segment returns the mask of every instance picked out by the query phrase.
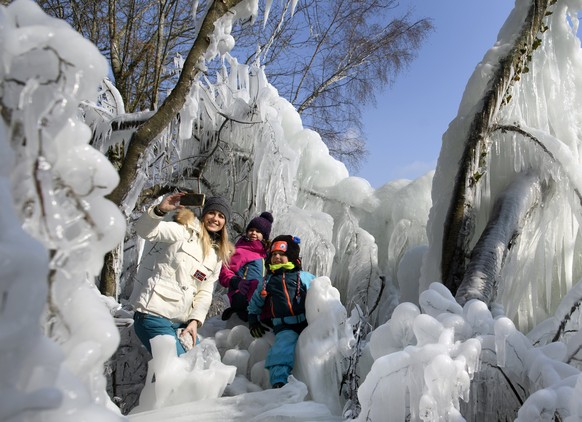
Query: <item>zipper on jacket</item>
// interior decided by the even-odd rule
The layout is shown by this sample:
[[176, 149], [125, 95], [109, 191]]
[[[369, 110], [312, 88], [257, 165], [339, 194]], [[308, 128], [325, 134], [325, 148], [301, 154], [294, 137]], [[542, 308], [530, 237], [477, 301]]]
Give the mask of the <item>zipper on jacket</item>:
[[290, 312], [293, 317], [295, 315], [293, 309], [291, 301], [289, 295], [286, 283], [285, 277], [285, 273], [283, 273], [282, 278], [282, 282], [284, 290], [285, 295]]

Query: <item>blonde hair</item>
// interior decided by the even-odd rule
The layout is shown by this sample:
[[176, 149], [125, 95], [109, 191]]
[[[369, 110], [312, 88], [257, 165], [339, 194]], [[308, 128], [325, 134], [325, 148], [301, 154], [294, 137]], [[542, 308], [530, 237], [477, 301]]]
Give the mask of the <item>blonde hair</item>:
[[[234, 246], [229, 240], [228, 232], [225, 225], [220, 232], [220, 239], [216, 246], [216, 253], [219, 260], [223, 262], [223, 264], [229, 264], [231, 255], [234, 251]], [[200, 231], [201, 236], [200, 237], [202, 245], [203, 256], [206, 257], [212, 248], [213, 247], [213, 243], [207, 230], [202, 221], [200, 221], [201, 230]]]
[[[202, 220], [197, 218], [191, 210], [186, 208], [178, 210], [178, 211], [175, 217], [175, 221], [180, 224], [187, 226], [194, 223], [195, 220], [198, 220], [200, 227], [200, 239], [204, 258], [206, 258], [213, 247], [213, 242]], [[225, 225], [220, 232], [220, 239], [216, 246], [216, 253], [219, 260], [226, 264], [230, 262], [230, 257], [234, 251], [234, 245], [229, 241], [228, 232]]]

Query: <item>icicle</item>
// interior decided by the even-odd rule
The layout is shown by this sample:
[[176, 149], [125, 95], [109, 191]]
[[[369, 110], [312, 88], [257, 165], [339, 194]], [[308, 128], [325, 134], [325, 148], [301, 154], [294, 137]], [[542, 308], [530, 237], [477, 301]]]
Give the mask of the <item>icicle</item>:
[[265, 3], [265, 7], [263, 24], [263, 28], [265, 27], [269, 17], [270, 13], [271, 6], [272, 4], [272, 0], [266, 0]]
[[291, 11], [291, 16], [293, 16], [296, 8], [296, 6], [298, 2], [298, 0], [292, 0]]

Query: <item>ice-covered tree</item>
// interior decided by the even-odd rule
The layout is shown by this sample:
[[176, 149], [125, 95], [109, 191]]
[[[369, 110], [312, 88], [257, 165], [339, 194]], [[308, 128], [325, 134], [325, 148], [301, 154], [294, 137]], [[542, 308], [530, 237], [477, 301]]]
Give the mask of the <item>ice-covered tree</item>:
[[[187, 93], [184, 103], [143, 155], [136, 176], [143, 189], [162, 180], [184, 181], [186, 167], [179, 157], [197, 157], [210, 190], [228, 195], [235, 206], [239, 225], [256, 209], [271, 209], [277, 217], [273, 229], [300, 235], [305, 267], [322, 276], [308, 299], [310, 329], [301, 334], [297, 378], [281, 391], [262, 390], [259, 370], [246, 375], [258, 382], [232, 381], [229, 397], [208, 397], [210, 389], [197, 390], [200, 400], [189, 404], [193, 396], [183, 389], [170, 400], [174, 407], [132, 416], [137, 421], [195, 413], [205, 420], [229, 416], [243, 420], [285, 415], [296, 420], [380, 419], [384, 420], [579, 419], [578, 399], [581, 383], [579, 364], [582, 340], [579, 334], [581, 275], [579, 141], [582, 82], [578, 75], [582, 63], [576, 18], [581, 2], [518, 0], [497, 40], [469, 81], [457, 116], [446, 133], [434, 179], [429, 175], [413, 182], [397, 181], [375, 191], [362, 179], [350, 177], [344, 165], [332, 158], [318, 133], [305, 128], [297, 111], [268, 82], [263, 67], [245, 65], [228, 55], [215, 83], [196, 81]], [[95, 102], [95, 88], [105, 72], [103, 59], [67, 26], [42, 14], [33, 2], [20, 0], [0, 9], [2, 41], [2, 199], [14, 206], [2, 215], [1, 328], [2, 377], [0, 401], [3, 420], [18, 419], [25, 413], [33, 420], [77, 420], [88, 414], [102, 420], [122, 418], [104, 393], [103, 363], [117, 346], [117, 331], [93, 286], [104, 252], [120, 241], [124, 229], [119, 210], [104, 198], [118, 182], [110, 164], [87, 143], [91, 134], [78, 114], [79, 103], [101, 149], [119, 141], [107, 125], [131, 128], [136, 116], [113, 115], [104, 107], [108, 101], [118, 104], [114, 87], [103, 91], [105, 102]], [[220, 354], [201, 348], [191, 371], [208, 370], [207, 363], [216, 358], [246, 374], [251, 346], [243, 325], [235, 329], [214, 332], [205, 326], [209, 340], [220, 347]], [[129, 216], [141, 189], [130, 190], [119, 205]], [[173, 387], [170, 366], [163, 366], [164, 400]], [[404, 291], [413, 303], [398, 303], [398, 293]], [[220, 23], [215, 34], [228, 35]]]

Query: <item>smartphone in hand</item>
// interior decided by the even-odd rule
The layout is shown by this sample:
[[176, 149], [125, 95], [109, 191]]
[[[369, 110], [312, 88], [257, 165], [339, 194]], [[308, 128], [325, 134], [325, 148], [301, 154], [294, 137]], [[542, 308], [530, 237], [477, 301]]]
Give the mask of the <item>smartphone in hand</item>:
[[186, 194], [180, 197], [180, 205], [186, 206], [190, 206], [201, 207], [204, 205], [205, 197], [205, 195], [201, 193], [186, 193]]

